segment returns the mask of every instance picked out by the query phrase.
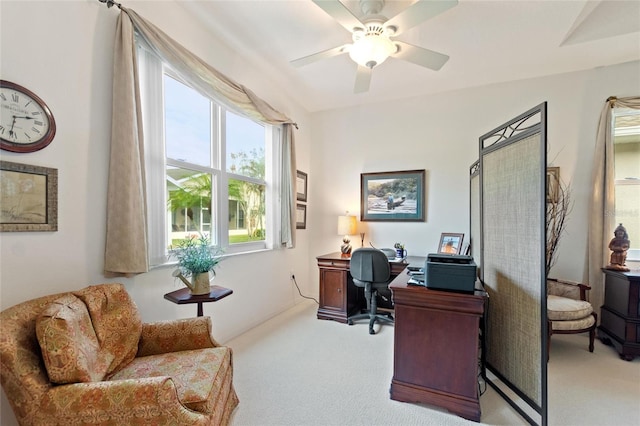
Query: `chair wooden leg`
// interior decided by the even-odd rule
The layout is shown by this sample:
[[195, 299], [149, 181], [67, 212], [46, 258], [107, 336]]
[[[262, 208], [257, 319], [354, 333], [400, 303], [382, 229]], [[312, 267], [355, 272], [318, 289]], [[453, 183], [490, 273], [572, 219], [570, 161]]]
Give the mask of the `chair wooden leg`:
[[593, 325], [589, 332], [589, 337], [590, 341], [589, 346], [589, 351], [592, 352], [594, 351], [594, 345], [595, 335], [597, 320], [597, 315], [596, 313], [592, 313], [593, 317], [594, 315], [594, 320], [595, 320]]

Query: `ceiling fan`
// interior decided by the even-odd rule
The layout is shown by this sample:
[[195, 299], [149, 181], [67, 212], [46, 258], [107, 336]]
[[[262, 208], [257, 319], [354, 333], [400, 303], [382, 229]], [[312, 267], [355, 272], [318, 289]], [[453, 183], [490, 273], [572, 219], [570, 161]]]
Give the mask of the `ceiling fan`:
[[392, 39], [408, 29], [440, 14], [458, 4], [458, 0], [419, 0], [395, 16], [389, 19], [380, 14], [385, 4], [384, 0], [360, 0], [359, 4], [364, 16], [362, 20], [358, 19], [355, 15], [338, 0], [311, 0], [318, 6], [331, 16], [352, 34], [353, 43], [340, 46], [297, 59], [290, 62], [294, 67], [300, 67], [322, 59], [333, 57], [347, 52], [352, 60], [358, 64], [354, 93], [360, 93], [368, 91], [373, 69], [382, 63], [389, 57], [400, 59], [437, 71], [448, 61], [449, 56], [444, 54]]

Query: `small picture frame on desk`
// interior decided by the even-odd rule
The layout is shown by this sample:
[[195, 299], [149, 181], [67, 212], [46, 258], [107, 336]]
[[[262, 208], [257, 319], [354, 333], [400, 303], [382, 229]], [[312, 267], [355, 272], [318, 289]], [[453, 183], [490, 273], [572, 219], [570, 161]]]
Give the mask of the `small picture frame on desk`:
[[460, 254], [462, 249], [462, 245], [464, 237], [464, 233], [442, 233], [441, 235], [440, 242], [438, 248], [438, 253], [445, 254]]

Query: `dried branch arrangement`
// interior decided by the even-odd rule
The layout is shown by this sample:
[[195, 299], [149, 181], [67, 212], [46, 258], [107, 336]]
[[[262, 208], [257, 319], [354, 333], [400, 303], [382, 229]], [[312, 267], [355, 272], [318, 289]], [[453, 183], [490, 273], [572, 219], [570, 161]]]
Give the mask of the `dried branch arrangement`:
[[547, 202], [546, 207], [546, 274], [549, 275], [549, 272], [556, 262], [557, 258], [557, 248], [561, 237], [565, 230], [567, 218], [573, 207], [573, 203], [571, 200], [571, 193], [570, 184], [565, 185], [560, 178], [558, 179], [557, 192], [557, 200], [554, 202]]

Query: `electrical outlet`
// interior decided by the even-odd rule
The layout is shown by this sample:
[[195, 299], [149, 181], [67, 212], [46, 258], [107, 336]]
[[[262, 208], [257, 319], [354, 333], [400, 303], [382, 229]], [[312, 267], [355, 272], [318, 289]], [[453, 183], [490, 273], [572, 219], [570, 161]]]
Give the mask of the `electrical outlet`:
[[290, 270], [290, 278], [291, 280], [295, 280], [295, 275], [293, 270]]

